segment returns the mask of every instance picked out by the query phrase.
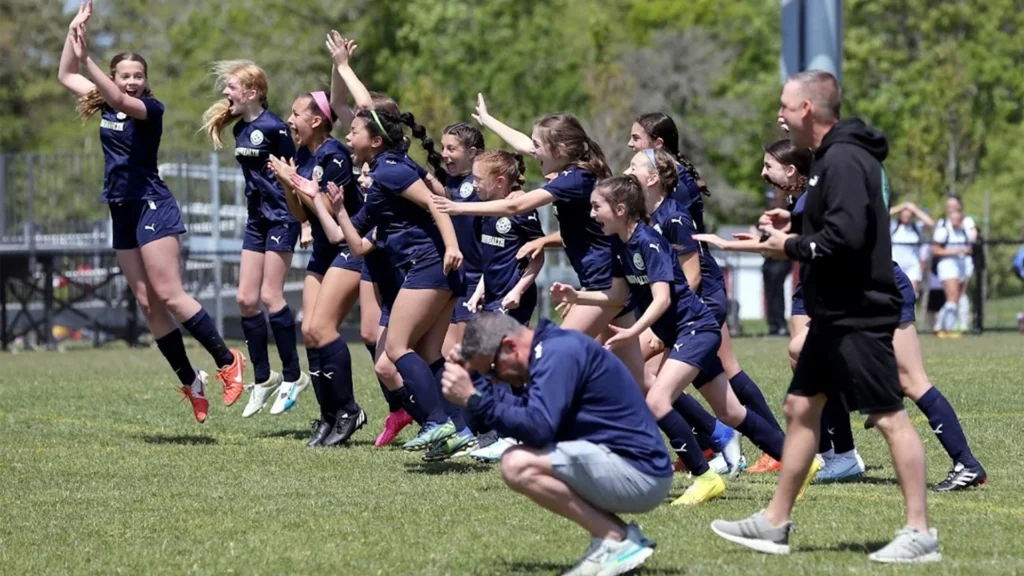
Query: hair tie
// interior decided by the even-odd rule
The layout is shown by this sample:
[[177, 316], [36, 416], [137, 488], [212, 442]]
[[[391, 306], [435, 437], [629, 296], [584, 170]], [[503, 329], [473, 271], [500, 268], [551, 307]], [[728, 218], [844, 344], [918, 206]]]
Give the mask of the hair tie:
[[310, 93], [317, 106], [322, 113], [332, 124], [335, 118], [327, 97], [324, 91], [315, 91]]
[[380, 130], [383, 136], [386, 141], [391, 142], [391, 140], [381, 122], [375, 110], [371, 109], [370, 111], [372, 116]]
[[643, 150], [644, 151], [650, 162], [653, 167], [657, 170], [657, 166], [655, 152], [654, 148], [648, 148]]

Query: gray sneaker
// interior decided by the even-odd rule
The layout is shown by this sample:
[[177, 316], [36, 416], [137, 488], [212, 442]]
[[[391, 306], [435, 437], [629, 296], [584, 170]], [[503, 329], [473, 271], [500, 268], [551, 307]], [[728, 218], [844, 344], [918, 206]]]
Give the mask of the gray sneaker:
[[788, 538], [793, 523], [787, 521], [782, 527], [775, 527], [763, 517], [763, 510], [746, 519], [734, 522], [718, 520], [712, 522], [711, 528], [715, 534], [727, 540], [747, 547], [760, 552], [779, 555], [786, 555], [790, 553]]
[[936, 531], [933, 527], [926, 534], [914, 528], [907, 526], [897, 531], [896, 536], [888, 545], [869, 555], [869, 560], [882, 563], [924, 563], [941, 561], [942, 557], [939, 551], [939, 544]]

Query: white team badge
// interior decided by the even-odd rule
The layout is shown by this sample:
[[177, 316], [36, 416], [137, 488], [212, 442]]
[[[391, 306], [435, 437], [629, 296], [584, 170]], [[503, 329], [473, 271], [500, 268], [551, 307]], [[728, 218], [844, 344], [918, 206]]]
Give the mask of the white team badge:
[[818, 181], [818, 177], [819, 176], [815, 175], [808, 182], [808, 187], [812, 187], [816, 185]]
[[635, 253], [633, 257], [633, 263], [635, 268], [639, 270], [645, 270], [645, 265], [642, 257], [639, 253]]
[[125, 113], [121, 111], [117, 112], [116, 117], [119, 120], [125, 120], [127, 117], [126, 113]]
[[538, 343], [538, 345], [534, 348], [535, 358], [536, 359], [540, 359], [542, 356], [542, 343]]
[[316, 181], [320, 181], [322, 179], [324, 171], [322, 166], [317, 165], [313, 170], [313, 177]]
[[500, 217], [496, 223], [496, 229], [499, 233], [504, 234], [509, 232], [511, 228], [511, 222], [509, 218], [505, 217]]
[[459, 189], [459, 194], [461, 198], [469, 198], [473, 193], [475, 188], [472, 182], [467, 181], [462, 183]]
[[251, 132], [250, 137], [250, 141], [252, 145], [259, 146], [264, 140], [264, 135], [260, 130], [256, 129]]

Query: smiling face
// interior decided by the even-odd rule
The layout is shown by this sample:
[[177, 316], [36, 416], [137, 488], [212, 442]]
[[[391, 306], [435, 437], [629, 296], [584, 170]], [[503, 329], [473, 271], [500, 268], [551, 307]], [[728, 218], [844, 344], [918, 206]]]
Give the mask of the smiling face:
[[638, 123], [634, 122], [631, 128], [629, 140], [626, 146], [636, 153], [648, 148], [656, 148], [655, 144], [642, 126]]
[[293, 102], [287, 122], [298, 146], [307, 146], [311, 143], [316, 132], [324, 127], [324, 118], [320, 115], [312, 112], [313, 99], [308, 95], [301, 95]]
[[645, 191], [658, 185], [659, 181], [658, 175], [654, 167], [647, 156], [647, 153], [641, 151], [634, 155], [630, 162], [629, 166], [623, 173], [627, 175], [632, 175], [636, 177]]
[[626, 229], [625, 206], [621, 204], [616, 205], [612, 205], [606, 193], [601, 187], [596, 187], [591, 194], [591, 211], [590, 216], [600, 224], [605, 235], [618, 235]]
[[134, 97], [139, 97], [146, 91], [147, 83], [147, 77], [144, 64], [138, 61], [122, 60], [115, 65], [113, 76], [113, 80], [116, 86], [124, 93]]
[[252, 101], [258, 98], [258, 94], [256, 90], [244, 86], [237, 76], [233, 75], [228, 75], [225, 81], [225, 85], [222, 93], [228, 101], [231, 115], [241, 115], [241, 111], [243, 107]]
[[780, 99], [780, 107], [778, 111], [778, 123], [788, 132], [790, 139], [795, 146], [809, 148], [814, 146], [813, 126], [810, 103], [805, 96], [803, 87], [799, 82], [790, 81], [785, 84]]
[[471, 170], [474, 157], [476, 153], [476, 149], [474, 148], [467, 150], [456, 135], [452, 134], [444, 134], [441, 139], [442, 150], [441, 155], [445, 169], [449, 174], [456, 175], [466, 174]]
[[793, 184], [796, 173], [796, 166], [788, 165], [784, 165], [774, 156], [765, 152], [763, 159], [763, 165], [761, 173], [761, 177], [767, 182], [778, 188], [783, 189], [792, 184]]
[[544, 136], [544, 128], [535, 125], [531, 136], [534, 148], [533, 156], [541, 165], [542, 174], [549, 174], [558, 172], [570, 164], [558, 152], [550, 146]]
[[479, 196], [482, 201], [489, 201], [503, 198], [509, 193], [509, 187], [508, 183], [504, 177], [496, 175], [488, 169], [484, 163], [478, 161], [473, 164], [472, 172], [473, 182]]
[[346, 142], [352, 153], [353, 161], [360, 164], [370, 162], [379, 152], [383, 145], [383, 139], [379, 136], [372, 135], [367, 128], [367, 119], [360, 117], [355, 117], [352, 122], [349, 133], [346, 137]]

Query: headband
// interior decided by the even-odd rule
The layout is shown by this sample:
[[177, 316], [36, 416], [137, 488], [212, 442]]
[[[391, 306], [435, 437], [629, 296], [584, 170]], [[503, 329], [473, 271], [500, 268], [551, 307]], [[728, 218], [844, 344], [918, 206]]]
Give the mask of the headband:
[[318, 108], [329, 121], [333, 122], [335, 118], [333, 111], [332, 111], [327, 97], [324, 91], [315, 91], [310, 93]]
[[380, 130], [385, 140], [392, 142], [381, 122], [375, 110], [371, 109], [370, 111], [372, 116]]
[[653, 148], [648, 148], [644, 150], [649, 160], [656, 171], [657, 169], [657, 165], [656, 161], [655, 152]]

